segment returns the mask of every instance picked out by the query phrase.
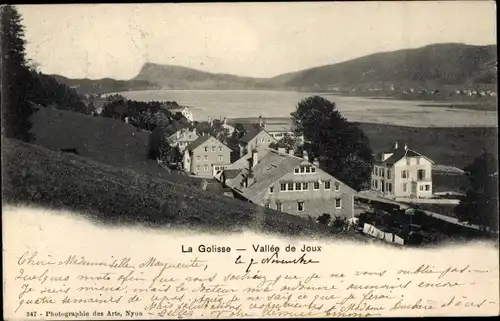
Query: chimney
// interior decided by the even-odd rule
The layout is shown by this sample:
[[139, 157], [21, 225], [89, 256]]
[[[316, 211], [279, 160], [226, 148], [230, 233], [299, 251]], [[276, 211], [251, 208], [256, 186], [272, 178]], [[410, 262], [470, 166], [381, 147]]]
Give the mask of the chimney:
[[259, 116], [259, 126], [262, 127], [263, 125], [263, 121], [262, 116]]
[[313, 161], [313, 165], [317, 167], [319, 167], [319, 161], [316, 157]]
[[224, 117], [223, 122], [223, 124], [227, 124], [227, 120], [226, 117]]
[[398, 142], [396, 142], [398, 141], [394, 142], [393, 147], [394, 150], [397, 150], [398, 148]]
[[179, 129], [176, 133], [176, 136], [178, 140], [180, 137], [180, 131]]
[[254, 177], [252, 172], [251, 171], [246, 175], [245, 180], [245, 187], [247, 188], [252, 185], [254, 181]]
[[404, 147], [405, 152], [408, 148], [407, 144], [405, 142]]
[[252, 168], [256, 166], [258, 163], [258, 151], [257, 149], [253, 149], [252, 154]]
[[196, 135], [197, 134], [196, 127], [195, 129], [194, 127], [192, 131], [194, 135], [195, 134]]
[[304, 160], [309, 161], [309, 159], [308, 154], [306, 150], [303, 150], [302, 152], [302, 156]]

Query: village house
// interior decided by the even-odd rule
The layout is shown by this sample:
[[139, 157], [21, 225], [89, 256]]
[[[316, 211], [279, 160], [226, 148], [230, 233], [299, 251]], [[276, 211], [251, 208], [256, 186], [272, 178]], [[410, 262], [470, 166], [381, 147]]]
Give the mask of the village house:
[[177, 114], [175, 113], [180, 112], [188, 121], [193, 122], [194, 120], [193, 114], [189, 109], [188, 107], [184, 106], [178, 106], [180, 107], [176, 107], [170, 108], [170, 110], [173, 114]]
[[268, 122], [263, 120], [262, 116], [259, 116], [259, 127], [264, 129], [274, 138], [278, 141], [282, 139], [287, 134], [292, 137], [297, 138], [297, 143], [300, 145], [304, 143], [304, 136], [295, 137], [295, 133], [294, 133], [292, 120], [285, 122]]
[[431, 159], [413, 150], [409, 149], [407, 145], [401, 146], [395, 141], [392, 150], [379, 153], [375, 155], [375, 160], [372, 174], [371, 189], [379, 192], [386, 197], [399, 198], [428, 198], [433, 196], [432, 177], [432, 166], [434, 163]]
[[296, 215], [317, 217], [324, 213], [328, 213], [333, 217], [337, 216], [341, 217], [352, 218], [353, 216], [355, 190], [345, 184], [329, 174], [321, 170], [317, 161], [310, 162], [306, 153], [301, 157], [294, 156], [291, 150], [288, 154], [283, 147], [276, 150], [268, 148], [264, 149], [255, 148], [251, 153], [226, 168], [221, 174], [219, 179], [223, 185], [232, 189], [235, 198], [245, 200], [264, 207]]
[[178, 146], [180, 151], [183, 152], [188, 145], [193, 142], [199, 138], [199, 136], [196, 130], [196, 128], [190, 129], [186, 128], [182, 128], [177, 131], [173, 134], [168, 137], [167, 142], [168, 140], [170, 147], [174, 147]]
[[230, 164], [230, 148], [209, 134], [203, 134], [198, 139], [188, 145], [185, 150], [183, 156], [183, 167], [185, 172], [206, 178], [212, 178]]
[[256, 128], [252, 127], [247, 130], [245, 135], [239, 140], [240, 157], [247, 154], [251, 154], [254, 149], [263, 147], [267, 148], [272, 143], [277, 143], [277, 140], [273, 137], [265, 130], [261, 128]]
[[235, 130], [235, 128], [227, 123], [227, 119], [225, 116], [222, 120], [220, 119], [218, 120], [210, 116], [209, 115], [208, 121], [210, 126], [213, 127], [219, 125], [223, 128], [226, 129], [230, 137], [232, 135]]

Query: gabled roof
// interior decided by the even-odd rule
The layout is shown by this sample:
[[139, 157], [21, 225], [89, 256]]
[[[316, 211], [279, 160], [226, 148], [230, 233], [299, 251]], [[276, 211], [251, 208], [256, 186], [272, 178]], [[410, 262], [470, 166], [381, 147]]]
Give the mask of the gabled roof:
[[[252, 158], [252, 154], [246, 154], [240, 158], [236, 161], [227, 167], [225, 168], [228, 169], [241, 169], [246, 168], [249, 166], [249, 162]], [[261, 145], [262, 147], [259, 146], [257, 149], [259, 153], [258, 158], [259, 160], [267, 155], [270, 151], [270, 149], [264, 145]]]
[[300, 158], [278, 152], [274, 150], [270, 150], [265, 157], [261, 158], [256, 166], [252, 170], [254, 177], [253, 183], [249, 187], [245, 188], [242, 184], [248, 172], [248, 168], [241, 169], [237, 176], [225, 183], [234, 190], [235, 190], [247, 199], [253, 201], [257, 199], [260, 194], [266, 192], [268, 186], [272, 184], [286, 174], [293, 171], [295, 167], [299, 166], [304, 160]]
[[216, 140], [217, 140], [216, 138], [210, 135], [205, 135], [201, 136], [196, 140], [189, 144], [186, 148], [188, 150], [193, 150], [200, 146], [212, 138], [213, 138]]
[[266, 132], [271, 138], [272, 136], [272, 135], [268, 133], [265, 129], [261, 128], [255, 128], [251, 127], [253, 128], [247, 130], [246, 134], [242, 137], [240, 138], [240, 142], [247, 143], [249, 142], [262, 132]]
[[[432, 163], [434, 163], [432, 160], [425, 156], [411, 149], [405, 149], [404, 147], [400, 147], [400, 148], [393, 150], [383, 152], [375, 154], [375, 160], [377, 163], [381, 163], [389, 165], [393, 165], [400, 160], [405, 157], [423, 157], [427, 159]], [[394, 155], [392, 155], [384, 161], [382, 161], [383, 157], [383, 154], [389, 154], [387, 153], [391, 153]]]

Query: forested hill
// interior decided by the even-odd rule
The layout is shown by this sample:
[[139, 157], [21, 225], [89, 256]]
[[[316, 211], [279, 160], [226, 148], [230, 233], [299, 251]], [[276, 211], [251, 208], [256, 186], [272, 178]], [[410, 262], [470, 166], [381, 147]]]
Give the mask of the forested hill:
[[166, 89], [264, 89], [270, 87], [269, 80], [264, 78], [241, 77], [236, 75], [212, 73], [201, 71], [194, 69], [180, 66], [168, 65], [163, 65], [151, 63], [145, 63], [139, 73], [133, 80], [136, 81], [147, 81], [155, 83]]
[[162, 88], [158, 85], [149, 81], [139, 80], [117, 80], [109, 78], [97, 79], [95, 80], [86, 78], [82, 79], [73, 79], [57, 75], [52, 75], [58, 82], [75, 89], [80, 93], [85, 94], [99, 94], [113, 92], [119, 92], [131, 90], [137, 90], [158, 89]]
[[300, 87], [310, 87], [317, 86], [321, 87], [340, 86], [377, 85], [387, 83], [394, 83], [399, 84], [404, 83], [423, 84], [439, 86], [444, 85], [460, 85], [491, 84], [497, 82], [497, 73], [496, 69], [497, 61], [497, 45], [483, 46], [475, 46], [460, 44], [436, 44], [414, 49], [408, 49], [374, 54], [340, 63], [323, 66], [278, 76], [271, 79], [274, 84], [289, 88]]
[[477, 46], [454, 43], [431, 45], [414, 49], [407, 49], [373, 54], [347, 61], [280, 75], [270, 78], [256, 78], [206, 72], [186, 67], [148, 63], [144, 64], [137, 76], [127, 81], [119, 81], [107, 78], [99, 80], [79, 79], [70, 79], [58, 76], [58, 81], [78, 88], [82, 91], [95, 92], [97, 87], [102, 92], [113, 92], [131, 90], [154, 89], [235, 89], [326, 90], [334, 87], [347, 88], [357, 86], [365, 87], [396, 84], [402, 86], [432, 86], [438, 88], [444, 85], [473, 86], [477, 84], [497, 84], [497, 45]]

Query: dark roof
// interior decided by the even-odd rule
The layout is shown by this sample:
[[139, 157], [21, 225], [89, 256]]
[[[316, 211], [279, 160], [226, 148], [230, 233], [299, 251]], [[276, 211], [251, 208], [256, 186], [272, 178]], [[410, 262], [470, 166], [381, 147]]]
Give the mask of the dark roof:
[[[419, 156], [426, 157], [421, 154], [413, 150], [409, 149], [405, 149], [404, 147], [400, 147], [400, 148], [394, 150], [382, 152], [375, 155], [375, 160], [377, 163], [381, 163], [389, 165], [393, 165], [398, 161], [404, 157], [415, 157]], [[382, 161], [384, 152], [385, 153], [393, 153], [393, 155], [392, 155], [384, 161]]]
[[193, 150], [195, 149], [207, 141], [211, 138], [215, 138], [214, 139], [216, 138], [210, 135], [206, 134], [202, 136], [201, 136], [196, 140], [189, 144], [186, 148], [188, 150]]
[[254, 127], [250, 127], [252, 128], [247, 129], [247, 131], [243, 137], [241, 137], [240, 142], [248, 143], [249, 142], [259, 134], [263, 129], [259, 129]]

